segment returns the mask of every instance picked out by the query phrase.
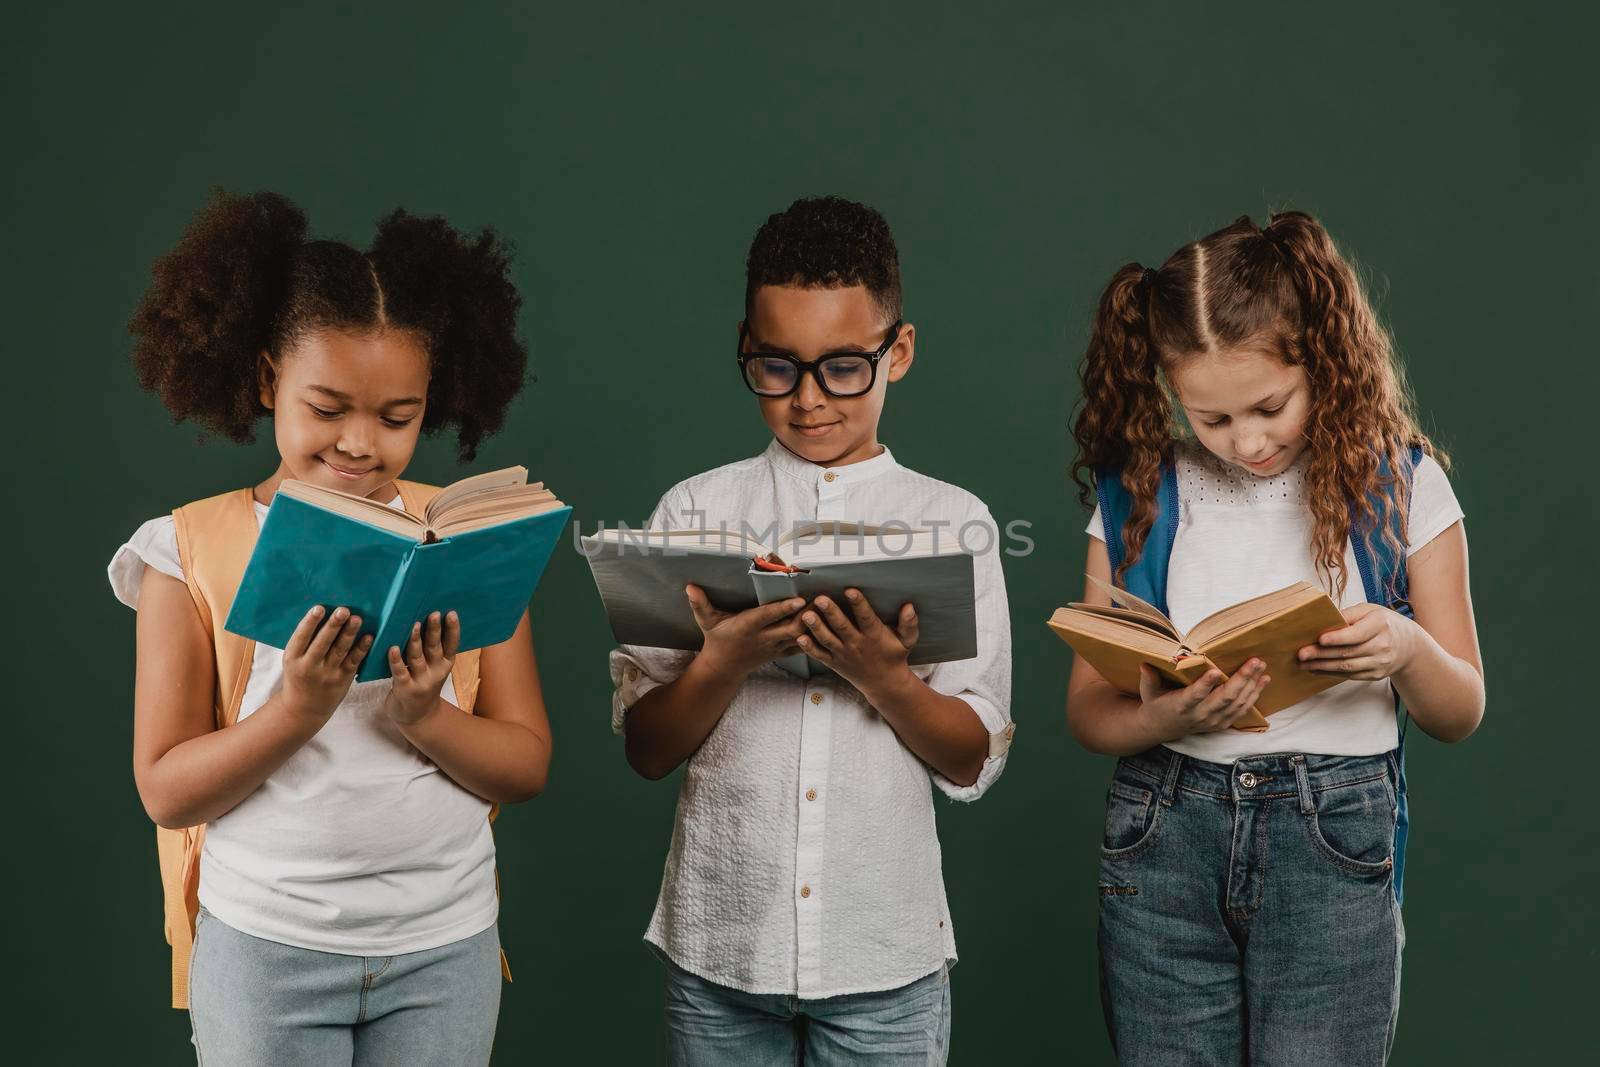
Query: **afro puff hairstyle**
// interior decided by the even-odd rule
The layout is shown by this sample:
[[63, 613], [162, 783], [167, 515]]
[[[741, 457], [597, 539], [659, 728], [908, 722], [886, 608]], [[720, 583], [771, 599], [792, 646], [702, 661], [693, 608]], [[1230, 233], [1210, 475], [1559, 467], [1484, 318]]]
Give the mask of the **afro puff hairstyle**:
[[509, 403], [523, 386], [528, 352], [516, 332], [521, 299], [509, 277], [510, 246], [488, 228], [468, 238], [437, 217], [418, 217], [398, 208], [380, 220], [370, 249], [363, 252], [339, 241], [309, 240], [305, 214], [283, 196], [268, 192], [237, 196], [216, 189], [173, 248], [153, 264], [152, 279], [128, 326], [136, 341], [132, 356], [140, 385], [158, 394], [177, 422], [189, 420], [236, 443], [254, 441], [256, 422], [269, 411], [259, 402], [257, 360], [263, 351], [281, 359], [306, 335], [329, 328], [357, 333], [397, 328], [415, 335], [430, 357], [430, 377], [422, 433], [455, 427], [461, 462], [472, 460], [482, 440], [502, 428]]
[[756, 233], [747, 257], [746, 312], [748, 316], [756, 289], [766, 285], [835, 288], [864, 286], [891, 322], [902, 318], [902, 293], [897, 249], [888, 224], [881, 214], [870, 207], [835, 196], [798, 199], [783, 212], [771, 215]]

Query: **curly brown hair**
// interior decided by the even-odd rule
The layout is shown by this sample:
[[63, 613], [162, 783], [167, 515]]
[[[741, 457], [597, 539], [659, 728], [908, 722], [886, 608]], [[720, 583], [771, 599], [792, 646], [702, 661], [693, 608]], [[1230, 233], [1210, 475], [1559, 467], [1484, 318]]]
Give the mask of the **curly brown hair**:
[[[1173, 444], [1187, 435], [1176, 414], [1170, 373], [1196, 356], [1245, 347], [1275, 353], [1288, 365], [1302, 367], [1309, 382], [1307, 493], [1314, 521], [1311, 550], [1319, 572], [1345, 589], [1345, 544], [1351, 533], [1353, 501], [1363, 527], [1378, 530], [1391, 549], [1404, 551], [1404, 524], [1390, 521], [1408, 510], [1409, 483], [1391, 473], [1403, 470], [1415, 445], [1448, 469], [1449, 460], [1419, 428], [1411, 397], [1389, 336], [1374, 313], [1356, 271], [1319, 222], [1306, 213], [1291, 211], [1271, 215], [1264, 229], [1244, 215], [1228, 226], [1177, 250], [1155, 271], [1131, 262], [1118, 270], [1101, 298], [1081, 370], [1080, 408], [1072, 430], [1079, 450], [1071, 471], [1083, 505], [1093, 498], [1093, 479], [1116, 468], [1135, 503], [1122, 532], [1126, 553], [1116, 579], [1138, 558], [1153, 522], [1163, 464], [1173, 462]], [[1383, 500], [1380, 516], [1368, 498], [1376, 489]]]
[[460, 461], [472, 460], [482, 440], [502, 428], [509, 403], [524, 385], [528, 351], [516, 334], [521, 298], [509, 276], [511, 246], [487, 227], [469, 238], [438, 217], [417, 217], [399, 208], [380, 219], [372, 245], [365, 253], [343, 242], [309, 239], [306, 215], [285, 197], [270, 191], [238, 196], [217, 189], [171, 250], [154, 263], [151, 283], [128, 324], [135, 341], [132, 357], [140, 385], [158, 394], [177, 422], [189, 420], [236, 443], [253, 441], [258, 420], [269, 412], [258, 399], [257, 366], [261, 353], [283, 358], [306, 335], [326, 328], [357, 332], [398, 329], [416, 336], [430, 359], [430, 381], [421, 432], [431, 435], [451, 426], [457, 431]]

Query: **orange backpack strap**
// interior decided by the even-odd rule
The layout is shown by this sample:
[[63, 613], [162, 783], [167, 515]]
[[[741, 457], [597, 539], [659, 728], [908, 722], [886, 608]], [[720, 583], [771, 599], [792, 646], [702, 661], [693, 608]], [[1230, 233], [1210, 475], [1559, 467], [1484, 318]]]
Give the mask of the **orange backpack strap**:
[[[213, 703], [216, 728], [228, 727], [236, 720], [247, 683], [255, 642], [224, 631], [223, 624], [258, 534], [251, 489], [241, 489], [185, 505], [173, 511], [180, 562], [188, 588], [200, 618], [213, 643], [215, 664]], [[163, 887], [166, 937], [172, 948], [172, 1000], [174, 1008], [187, 1008], [188, 973], [198, 902], [199, 862], [206, 827], [201, 825], [180, 829], [157, 828], [157, 844]]]

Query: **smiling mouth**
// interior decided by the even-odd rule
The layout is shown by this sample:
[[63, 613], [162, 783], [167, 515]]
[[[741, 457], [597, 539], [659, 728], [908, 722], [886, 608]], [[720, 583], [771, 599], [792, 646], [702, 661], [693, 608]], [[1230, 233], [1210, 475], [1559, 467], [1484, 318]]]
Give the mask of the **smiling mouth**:
[[324, 459], [322, 462], [337, 474], [345, 479], [352, 480], [360, 478], [372, 472], [376, 467], [358, 471], [346, 469], [338, 466]]
[[1255, 469], [1261, 469], [1271, 465], [1281, 455], [1282, 449], [1280, 449], [1263, 460], [1254, 462], [1245, 461], [1246, 465]]
[[813, 425], [795, 424], [790, 425], [804, 435], [809, 436], [821, 436], [839, 424], [836, 422], [829, 423]]

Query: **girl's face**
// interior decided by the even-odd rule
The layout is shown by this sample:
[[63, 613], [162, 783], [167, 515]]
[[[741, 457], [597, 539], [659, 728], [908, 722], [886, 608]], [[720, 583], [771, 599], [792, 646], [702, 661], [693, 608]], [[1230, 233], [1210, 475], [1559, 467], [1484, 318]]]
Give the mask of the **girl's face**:
[[426, 401], [429, 372], [428, 356], [409, 333], [392, 329], [368, 335], [326, 329], [307, 336], [276, 362], [264, 355], [259, 363], [261, 402], [273, 411], [276, 442], [282, 461], [278, 475], [363, 496], [372, 496], [400, 475], [412, 457], [419, 435]]
[[1265, 479], [1289, 468], [1305, 448], [1304, 428], [1310, 404], [1309, 385], [1303, 369], [1254, 350], [1239, 350], [1191, 357], [1168, 374], [1198, 441], [1219, 458]]

